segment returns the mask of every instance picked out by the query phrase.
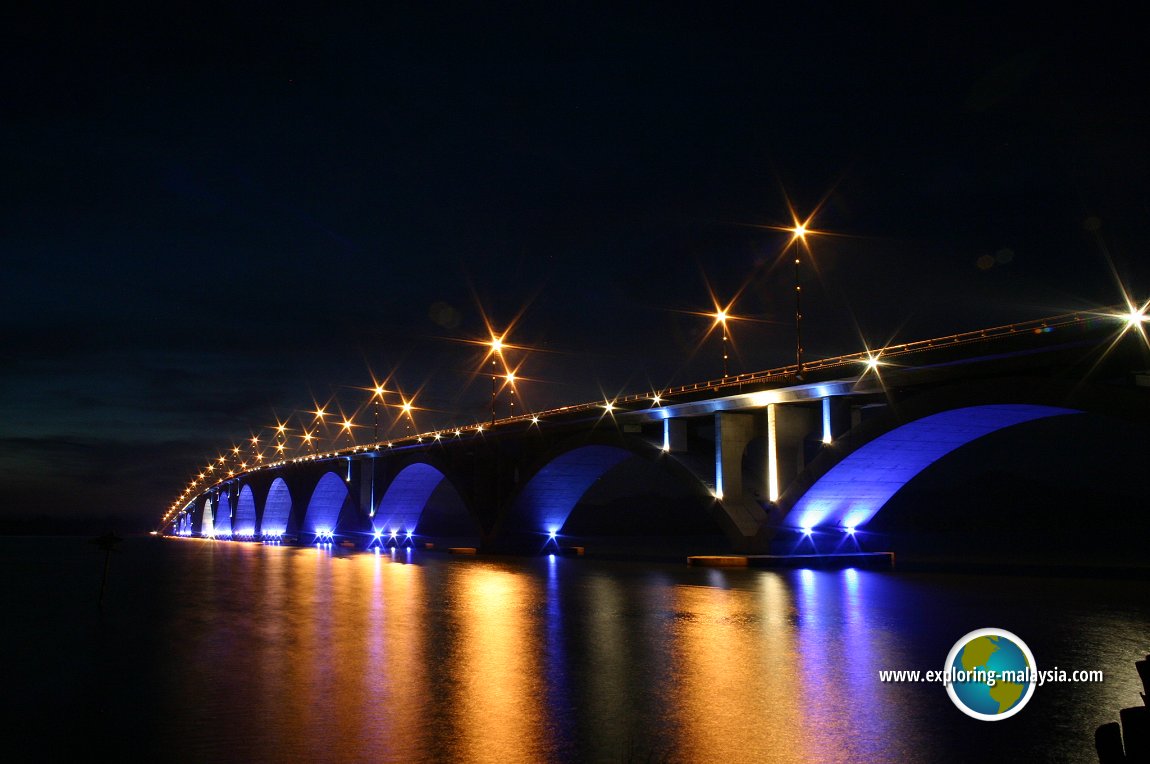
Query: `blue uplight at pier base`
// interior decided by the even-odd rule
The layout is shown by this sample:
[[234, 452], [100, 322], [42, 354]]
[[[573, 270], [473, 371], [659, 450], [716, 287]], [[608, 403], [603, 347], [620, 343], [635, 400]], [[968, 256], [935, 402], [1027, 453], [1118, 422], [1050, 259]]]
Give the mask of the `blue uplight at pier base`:
[[803, 495], [787, 517], [787, 524], [795, 529], [828, 526], [852, 529], [861, 526], [871, 519], [902, 487], [934, 462], [962, 446], [995, 431], [1040, 418], [1081, 413], [1067, 408], [1022, 404], [1004, 404], [968, 407], [935, 414], [903, 425], [866, 444], [846, 457], [823, 476]]

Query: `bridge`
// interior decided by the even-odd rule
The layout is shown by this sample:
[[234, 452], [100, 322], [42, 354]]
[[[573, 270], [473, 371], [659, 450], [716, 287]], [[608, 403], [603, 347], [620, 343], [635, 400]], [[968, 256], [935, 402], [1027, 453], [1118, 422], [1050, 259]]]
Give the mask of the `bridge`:
[[[163, 517], [164, 532], [224, 539], [334, 543], [357, 546], [434, 544], [469, 539], [486, 551], [538, 551], [579, 542], [581, 512], [590, 493], [609, 483], [616, 494], [632, 489], [681, 512], [695, 512], [720, 529], [734, 552], [765, 552], [782, 536], [839, 545], [866, 525], [901, 488], [930, 465], [978, 438], [1032, 421], [1090, 412], [1140, 422], [1150, 422], [1150, 374], [1147, 365], [1144, 309], [1124, 308], [1082, 312], [984, 329], [649, 392], [569, 406], [343, 449], [291, 457], [189, 485]], [[626, 500], [608, 521], [627, 524]]]

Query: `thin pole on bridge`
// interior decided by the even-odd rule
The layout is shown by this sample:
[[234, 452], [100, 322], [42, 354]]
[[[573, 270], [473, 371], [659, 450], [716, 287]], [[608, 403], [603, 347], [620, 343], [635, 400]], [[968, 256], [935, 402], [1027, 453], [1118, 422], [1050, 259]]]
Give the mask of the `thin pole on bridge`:
[[491, 425], [494, 426], [497, 418], [497, 391], [498, 359], [501, 358], [501, 353], [503, 346], [502, 337], [493, 336], [489, 344], [491, 348], [491, 381], [492, 385], [491, 396]]
[[[796, 362], [796, 379], [801, 380], [803, 376], [803, 347], [801, 337], [802, 312], [801, 307], [801, 278], [800, 274], [801, 252], [797, 244], [795, 250], [794, 269], [795, 316]], [[792, 242], [801, 241], [805, 244], [806, 226], [800, 223], [795, 225], [792, 231], [793, 235]]]

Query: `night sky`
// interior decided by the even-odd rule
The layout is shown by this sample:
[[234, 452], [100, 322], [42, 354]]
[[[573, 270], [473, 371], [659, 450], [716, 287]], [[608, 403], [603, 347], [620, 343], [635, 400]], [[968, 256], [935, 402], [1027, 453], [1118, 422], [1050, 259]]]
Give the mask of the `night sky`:
[[489, 418], [490, 382], [484, 371], [485, 320], [521, 349], [509, 353], [526, 407], [539, 409], [721, 375], [720, 348], [705, 313], [735, 297], [732, 372], [769, 368], [793, 360], [793, 275], [784, 252], [792, 210], [819, 232], [804, 274], [807, 358], [1120, 302], [1119, 277], [1137, 297], [1150, 293], [1149, 72], [1142, 24], [1099, 5], [1029, 14], [963, 9], [946, 14], [826, 4], [620, 8], [582, 3], [544, 10], [520, 6], [391, 8], [385, 3], [346, 7], [252, 2], [237, 7], [163, 3], [61, 9], [47, 3], [5, 20], [0, 48], [0, 241], [3, 269], [0, 335], [0, 529], [41, 514], [82, 525], [111, 516], [151, 528], [194, 471], [223, 449], [319, 403], [354, 412], [374, 378], [416, 399], [420, 429]]

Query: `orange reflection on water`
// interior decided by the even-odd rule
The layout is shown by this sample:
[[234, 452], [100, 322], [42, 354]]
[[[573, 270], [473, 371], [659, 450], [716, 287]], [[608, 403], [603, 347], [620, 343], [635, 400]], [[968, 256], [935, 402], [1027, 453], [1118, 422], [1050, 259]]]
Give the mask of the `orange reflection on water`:
[[387, 751], [398, 760], [415, 760], [427, 744], [429, 694], [427, 676], [428, 666], [424, 653], [428, 615], [423, 606], [425, 585], [424, 570], [414, 565], [402, 564], [409, 552], [393, 550], [385, 554], [361, 555], [355, 559], [371, 582], [369, 598], [365, 603], [367, 618], [358, 641], [364, 646], [361, 673], [367, 688], [359, 724], [360, 750]]
[[672, 759], [687, 761], [727, 760], [738, 761], [744, 756], [779, 762], [819, 760], [810, 750], [811, 739], [804, 707], [804, 690], [791, 618], [786, 617], [795, 610], [790, 591], [776, 576], [763, 576], [760, 590], [688, 586], [674, 586], [675, 617], [671, 625], [675, 681], [668, 685], [667, 709], [674, 717]]
[[541, 595], [538, 581], [491, 564], [471, 563], [452, 566], [450, 591], [459, 592], [452, 600], [451, 618], [455, 632], [447, 669], [452, 695], [453, 716], [447, 721], [453, 732], [447, 748], [462, 761], [535, 762], [546, 760], [549, 746], [545, 716], [545, 678], [537, 646], [540, 628], [533, 611]]

